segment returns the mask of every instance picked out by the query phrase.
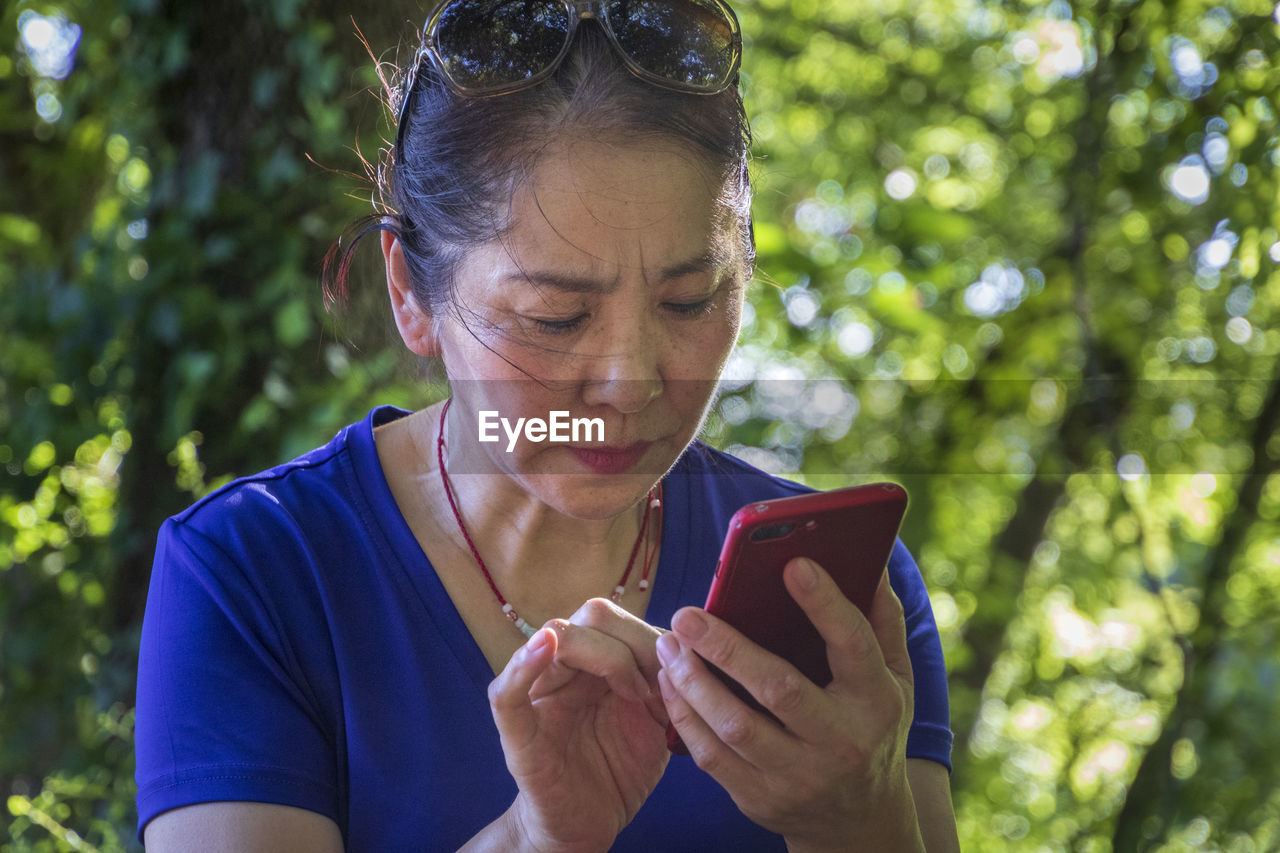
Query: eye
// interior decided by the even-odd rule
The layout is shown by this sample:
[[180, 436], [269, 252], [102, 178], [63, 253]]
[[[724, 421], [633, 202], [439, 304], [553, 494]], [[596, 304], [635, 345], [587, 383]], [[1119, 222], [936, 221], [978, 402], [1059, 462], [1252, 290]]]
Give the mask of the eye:
[[527, 321], [533, 324], [536, 330], [543, 333], [553, 335], [567, 334], [579, 328], [586, 319], [586, 313], [567, 318], [548, 318], [526, 317]]
[[669, 310], [679, 315], [689, 317], [695, 317], [704, 316], [710, 313], [713, 306], [713, 298], [709, 296], [703, 299], [691, 302], [674, 302], [665, 303], [665, 307]]

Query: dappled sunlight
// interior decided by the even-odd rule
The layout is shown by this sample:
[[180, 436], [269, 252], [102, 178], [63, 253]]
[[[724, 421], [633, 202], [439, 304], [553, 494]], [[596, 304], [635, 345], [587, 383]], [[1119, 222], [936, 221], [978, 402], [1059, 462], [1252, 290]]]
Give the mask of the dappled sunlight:
[[[901, 533], [927, 582], [951, 680], [957, 817], [966, 850], [1273, 850], [1280, 836], [1280, 662], [1280, 432], [1276, 415], [1280, 342], [1280, 4], [1264, 1], [998, 4], [971, 0], [742, 0], [744, 96], [753, 134], [757, 278], [702, 438], [758, 467], [827, 489], [881, 478], [903, 482], [912, 499]], [[418, 407], [446, 392], [386, 343], [381, 262], [373, 249], [352, 281], [371, 305], [368, 324], [325, 316], [315, 281], [326, 248], [346, 223], [373, 210], [354, 146], [370, 158], [389, 134], [374, 73], [345, 19], [354, 10], [377, 53], [408, 39], [419, 3], [350, 10], [305, 1], [239, 5], [228, 15], [148, 14], [121, 0], [19, 1], [0, 12], [0, 111], [6, 169], [0, 197], [0, 515], [0, 781], [15, 850], [132, 849], [131, 670], [149, 546], [162, 519], [231, 478], [307, 451], [379, 402]]]

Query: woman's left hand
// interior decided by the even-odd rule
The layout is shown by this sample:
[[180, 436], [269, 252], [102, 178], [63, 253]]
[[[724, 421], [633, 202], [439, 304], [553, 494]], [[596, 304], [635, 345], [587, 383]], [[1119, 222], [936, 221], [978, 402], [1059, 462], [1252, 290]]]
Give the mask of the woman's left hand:
[[[833, 681], [821, 689], [784, 660], [762, 649], [724, 622], [697, 608], [683, 608], [673, 619], [673, 632], [659, 639], [658, 652], [663, 664], [658, 681], [671, 719], [696, 763], [723, 785], [746, 816], [786, 838], [791, 850], [848, 850], [854, 841], [865, 850], [924, 850], [906, 770], [905, 743], [913, 712], [913, 681], [901, 605], [884, 577], [878, 587], [869, 620], [844, 596], [829, 575], [810, 560], [795, 559], [786, 566], [784, 577], [788, 590], [825, 639]], [[739, 700], [698, 658], [698, 654], [735, 679], [783, 723], [786, 728]]]

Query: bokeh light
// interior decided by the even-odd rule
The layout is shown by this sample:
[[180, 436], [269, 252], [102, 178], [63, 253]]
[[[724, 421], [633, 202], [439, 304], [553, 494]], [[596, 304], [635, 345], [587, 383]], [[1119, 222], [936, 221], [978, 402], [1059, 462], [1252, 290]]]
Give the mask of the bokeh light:
[[81, 29], [78, 25], [70, 23], [61, 11], [48, 17], [31, 10], [25, 10], [19, 15], [18, 24], [22, 46], [33, 69], [38, 76], [61, 81], [70, 74], [74, 65], [75, 54], [81, 38]]
[[1193, 155], [1186, 158], [1173, 169], [1168, 179], [1169, 188], [1177, 198], [1194, 205], [1201, 205], [1208, 199], [1210, 190], [1210, 176], [1200, 155]]

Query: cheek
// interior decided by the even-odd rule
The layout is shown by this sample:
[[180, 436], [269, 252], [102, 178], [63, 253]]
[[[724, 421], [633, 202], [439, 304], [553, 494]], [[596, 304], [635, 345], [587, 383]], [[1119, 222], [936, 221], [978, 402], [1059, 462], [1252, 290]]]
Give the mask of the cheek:
[[690, 378], [717, 380], [727, 358], [737, 340], [741, 322], [743, 301], [740, 296], [733, 296], [712, 316], [707, 318], [695, 333], [676, 333], [677, 346], [685, 350], [684, 359], [691, 373]]
[[472, 328], [464, 328], [454, 321], [451, 325], [448, 341], [442, 352], [450, 379], [462, 379], [475, 382], [493, 383], [493, 387], [485, 390], [483, 396], [497, 399], [508, 398], [514, 403], [529, 392], [519, 386], [533, 382], [532, 377], [540, 376], [545, 356], [509, 332], [490, 323], [478, 322]]

